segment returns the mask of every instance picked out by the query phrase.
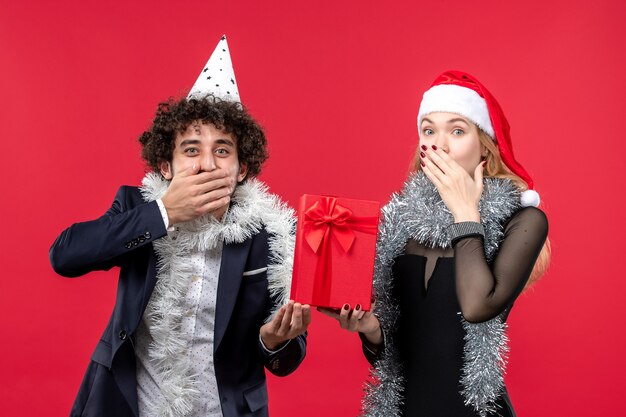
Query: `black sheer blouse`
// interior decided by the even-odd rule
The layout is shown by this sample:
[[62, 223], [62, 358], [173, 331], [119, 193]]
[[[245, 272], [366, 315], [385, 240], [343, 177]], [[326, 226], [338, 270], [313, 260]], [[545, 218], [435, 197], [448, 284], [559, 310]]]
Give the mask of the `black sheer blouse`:
[[[479, 235], [461, 236], [454, 241], [452, 249], [445, 250], [429, 248], [412, 240], [406, 244], [404, 253], [396, 258], [393, 266], [394, 296], [401, 308], [397, 333], [383, 336], [395, 338], [404, 366], [405, 385], [403, 410], [405, 416], [477, 416], [472, 409], [464, 405], [459, 384], [463, 362], [464, 332], [462, 318], [470, 322], [483, 322], [502, 314], [506, 320], [515, 300], [524, 288], [547, 236], [548, 224], [543, 211], [530, 206], [517, 212], [504, 226], [504, 237], [492, 262], [485, 260], [483, 238]], [[362, 336], [364, 354], [373, 365], [384, 346], [373, 346]], [[499, 414], [504, 416], [515, 415], [505, 392], [499, 403]]]

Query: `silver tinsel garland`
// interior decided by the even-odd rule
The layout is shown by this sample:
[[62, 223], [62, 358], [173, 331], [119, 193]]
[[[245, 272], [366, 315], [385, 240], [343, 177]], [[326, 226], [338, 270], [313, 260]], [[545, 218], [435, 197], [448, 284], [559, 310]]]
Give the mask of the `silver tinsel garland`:
[[[219, 244], [240, 243], [253, 236], [264, 228], [268, 233], [269, 257], [267, 276], [269, 293], [278, 301], [266, 319], [267, 322], [289, 298], [293, 263], [295, 218], [293, 210], [268, 191], [263, 183], [255, 179], [250, 179], [242, 185], [238, 185], [232, 197], [232, 202], [223, 219], [218, 221], [209, 214], [188, 222], [176, 224], [176, 228], [152, 244], [158, 256], [157, 282], [137, 333], [138, 346], [147, 346], [147, 352], [138, 353], [153, 364], [157, 380], [163, 382], [160, 387], [160, 397], [155, 403], [148, 405], [148, 415], [157, 417], [181, 417], [189, 415], [197, 399], [203, 395], [197, 383], [197, 376], [192, 374], [188, 355], [184, 352], [189, 348], [182, 334], [183, 304], [193, 272], [191, 254], [195, 250], [205, 251]], [[170, 184], [157, 173], [148, 173], [142, 182], [141, 192], [145, 201], [153, 201], [164, 196]]]
[[[394, 259], [402, 253], [407, 242], [411, 238], [429, 247], [448, 248], [452, 245], [446, 228], [455, 221], [434, 186], [420, 171], [408, 178], [401, 193], [393, 195], [391, 201], [382, 209], [383, 219], [380, 227], [374, 275], [374, 290], [376, 297], [376, 313], [379, 318], [385, 338], [385, 348], [372, 371], [370, 380], [366, 384], [362, 415], [368, 417], [386, 417], [400, 415], [404, 385], [402, 364], [399, 359], [393, 336], [396, 332], [399, 307], [392, 295], [393, 280], [391, 269]], [[461, 386], [461, 392], [466, 404], [473, 407], [482, 417], [495, 410], [495, 402], [504, 389], [504, 371], [508, 349], [506, 333], [506, 324], [500, 316], [489, 321], [473, 324], [463, 320], [463, 326], [466, 331]], [[485, 230], [485, 256], [488, 261], [492, 260], [503, 237], [503, 225], [520, 207], [520, 191], [509, 179], [485, 178], [484, 189], [479, 205], [481, 221]]]

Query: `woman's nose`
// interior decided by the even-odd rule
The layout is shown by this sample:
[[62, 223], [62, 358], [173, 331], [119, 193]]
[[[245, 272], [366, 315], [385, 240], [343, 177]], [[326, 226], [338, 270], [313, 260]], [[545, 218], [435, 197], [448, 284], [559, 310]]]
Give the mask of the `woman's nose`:
[[439, 148], [443, 149], [447, 149], [447, 145], [448, 141], [447, 136], [443, 134], [438, 134], [433, 142], [433, 144]]

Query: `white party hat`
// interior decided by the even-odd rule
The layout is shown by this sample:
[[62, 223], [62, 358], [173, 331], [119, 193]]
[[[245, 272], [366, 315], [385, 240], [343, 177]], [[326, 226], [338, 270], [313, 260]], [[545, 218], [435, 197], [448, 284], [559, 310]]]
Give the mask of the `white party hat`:
[[225, 34], [220, 40], [204, 68], [186, 98], [200, 98], [205, 96], [210, 93], [223, 100], [241, 102], [240, 98], [227, 42]]

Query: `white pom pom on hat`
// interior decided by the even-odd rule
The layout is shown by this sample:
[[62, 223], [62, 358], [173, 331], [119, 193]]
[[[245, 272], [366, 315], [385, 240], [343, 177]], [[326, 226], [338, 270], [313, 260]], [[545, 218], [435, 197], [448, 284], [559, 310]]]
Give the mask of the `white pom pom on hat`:
[[527, 190], [521, 193], [521, 205], [524, 207], [530, 207], [528, 206], [538, 207], [540, 203], [540, 197], [538, 193], [534, 190]]
[[539, 194], [534, 189], [534, 181], [520, 163], [516, 161], [513, 152], [510, 134], [510, 126], [501, 107], [495, 98], [475, 77], [461, 71], [450, 70], [443, 73], [436, 78], [429, 89], [424, 93], [418, 113], [418, 130], [421, 129], [421, 122], [427, 114], [435, 112], [446, 112], [458, 114], [470, 120], [491, 137], [497, 144], [502, 161], [511, 172], [527, 183], [529, 189], [521, 194], [521, 206], [538, 206], [540, 202]]

